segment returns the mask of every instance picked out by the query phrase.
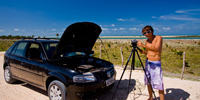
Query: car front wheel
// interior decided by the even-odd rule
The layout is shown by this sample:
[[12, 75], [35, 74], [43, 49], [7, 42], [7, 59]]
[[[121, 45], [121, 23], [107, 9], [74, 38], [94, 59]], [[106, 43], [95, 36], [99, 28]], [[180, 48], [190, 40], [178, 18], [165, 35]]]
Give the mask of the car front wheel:
[[61, 82], [57, 80], [55, 80], [51, 82], [48, 88], [48, 95], [50, 100], [66, 100], [67, 94], [65, 85]]
[[15, 82], [16, 81], [12, 76], [12, 74], [9, 66], [6, 66], [4, 70], [4, 78], [7, 83], [11, 83], [10, 84]]

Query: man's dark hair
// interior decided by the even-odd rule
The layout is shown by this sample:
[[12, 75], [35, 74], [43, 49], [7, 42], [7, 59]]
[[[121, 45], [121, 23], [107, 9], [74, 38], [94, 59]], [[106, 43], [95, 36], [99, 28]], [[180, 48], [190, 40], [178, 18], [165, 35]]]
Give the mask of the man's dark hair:
[[147, 31], [151, 30], [152, 34], [154, 32], [153, 28], [149, 25], [145, 26], [142, 30], [142, 33], [146, 31]]

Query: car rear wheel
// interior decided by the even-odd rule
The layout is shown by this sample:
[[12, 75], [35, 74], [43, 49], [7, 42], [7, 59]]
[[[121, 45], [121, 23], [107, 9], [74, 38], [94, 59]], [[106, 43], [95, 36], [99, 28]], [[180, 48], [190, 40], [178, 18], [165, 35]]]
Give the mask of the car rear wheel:
[[12, 74], [9, 66], [6, 66], [4, 70], [4, 78], [6, 82], [10, 84], [15, 82], [16, 81], [12, 76]]
[[57, 80], [53, 81], [52, 81], [49, 86], [48, 89], [48, 95], [50, 100], [66, 100], [67, 94], [65, 85], [61, 82]]

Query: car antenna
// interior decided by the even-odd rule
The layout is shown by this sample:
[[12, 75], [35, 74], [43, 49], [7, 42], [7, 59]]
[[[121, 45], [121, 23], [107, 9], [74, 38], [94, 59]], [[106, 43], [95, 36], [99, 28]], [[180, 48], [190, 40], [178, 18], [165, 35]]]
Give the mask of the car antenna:
[[98, 37], [101, 42], [102, 43], [107, 55], [109, 61], [110, 61], [108, 53], [106, 48], [105, 47], [103, 42], [100, 37]]

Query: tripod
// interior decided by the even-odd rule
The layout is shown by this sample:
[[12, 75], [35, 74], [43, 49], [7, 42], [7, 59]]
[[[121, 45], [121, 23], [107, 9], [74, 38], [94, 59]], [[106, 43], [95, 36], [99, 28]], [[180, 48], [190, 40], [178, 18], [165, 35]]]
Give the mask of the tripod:
[[139, 55], [137, 49], [140, 51], [143, 51], [141, 49], [137, 47], [137, 41], [136, 40], [132, 40], [131, 43], [133, 48], [130, 54], [125, 66], [119, 81], [117, 85], [116, 89], [111, 100], [113, 100], [119, 85], [123, 76], [129, 62], [132, 55], [132, 58], [131, 69], [129, 78], [128, 91], [127, 93], [129, 93], [130, 80], [131, 80], [132, 70], [133, 70], [135, 69], [134, 65], [135, 67], [135, 52], [136, 52], [142, 66], [144, 72], [149, 84], [153, 94], [156, 99], [156, 96], [151, 84], [150, 80], [147, 76], [146, 71], [145, 73], [145, 69]]

